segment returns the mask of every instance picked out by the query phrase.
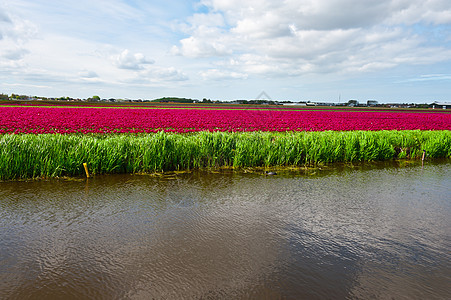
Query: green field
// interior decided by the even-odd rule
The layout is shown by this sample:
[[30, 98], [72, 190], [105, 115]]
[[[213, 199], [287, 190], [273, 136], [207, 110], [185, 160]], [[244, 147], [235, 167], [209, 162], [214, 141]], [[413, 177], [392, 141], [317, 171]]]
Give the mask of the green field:
[[204, 132], [189, 134], [174, 134], [161, 132], [155, 134], [135, 135], [131, 134], [119, 135], [62, 135], [58, 134], [24, 135], [5, 134], [0, 136], [0, 180], [70, 176], [84, 176], [83, 162], [87, 164], [89, 171], [93, 174], [132, 173], [148, 173], [165, 171], [228, 167], [236, 168], [289, 166], [300, 167], [322, 163], [345, 162], [376, 161], [396, 159], [421, 159], [425, 149], [429, 158], [451, 158], [451, 131], [350, 131], [346, 132], [327, 131], [323, 132], [302, 132], [280, 133], [263, 132], [245, 133]]

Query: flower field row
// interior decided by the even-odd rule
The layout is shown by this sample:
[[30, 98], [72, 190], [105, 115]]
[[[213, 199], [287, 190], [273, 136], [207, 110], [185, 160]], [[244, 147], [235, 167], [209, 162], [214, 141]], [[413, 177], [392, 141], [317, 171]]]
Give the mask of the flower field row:
[[188, 109], [132, 109], [73, 108], [25, 107], [1, 107], [0, 112], [0, 134], [9, 133], [28, 133], [32, 134], [55, 133], [146, 133], [162, 131], [180, 133], [206, 131], [227, 131], [232, 132], [267, 131], [281, 132], [288, 131], [324, 131], [328, 130], [341, 131], [366, 130], [451, 130], [451, 113], [379, 112], [325, 111], [259, 110], [210, 110]]

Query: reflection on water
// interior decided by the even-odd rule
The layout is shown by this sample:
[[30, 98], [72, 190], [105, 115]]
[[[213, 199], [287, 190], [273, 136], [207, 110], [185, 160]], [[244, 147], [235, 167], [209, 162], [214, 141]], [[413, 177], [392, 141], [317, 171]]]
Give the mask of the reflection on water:
[[281, 172], [276, 176], [266, 176], [256, 173], [223, 172], [219, 174], [197, 172], [166, 177], [136, 176], [101, 176], [86, 180], [62, 181], [0, 182], [0, 299], [205, 299], [333, 299], [443, 299], [450, 298], [450, 277], [451, 163], [438, 163], [401, 167], [375, 164], [329, 171]]

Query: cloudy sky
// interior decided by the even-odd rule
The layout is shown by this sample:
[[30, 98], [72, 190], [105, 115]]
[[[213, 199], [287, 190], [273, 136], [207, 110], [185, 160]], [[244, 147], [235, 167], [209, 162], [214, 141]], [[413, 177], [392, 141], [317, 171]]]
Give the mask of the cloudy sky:
[[0, 0], [0, 93], [14, 93], [52, 97], [67, 96], [85, 98], [95, 95], [105, 98], [130, 98], [153, 99], [166, 96], [228, 100], [257, 98], [263, 91], [274, 100], [305, 100], [335, 102], [356, 99], [363, 101], [374, 98], [380, 102], [409, 102], [451, 101], [451, 0], [202, 0], [198, 1], [180, 0]]

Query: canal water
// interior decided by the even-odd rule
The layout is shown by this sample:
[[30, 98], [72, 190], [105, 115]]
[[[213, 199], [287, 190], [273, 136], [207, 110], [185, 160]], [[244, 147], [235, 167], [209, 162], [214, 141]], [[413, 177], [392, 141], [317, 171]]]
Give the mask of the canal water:
[[451, 299], [451, 161], [437, 163], [380, 163], [357, 165], [340, 165], [319, 169], [277, 170], [276, 176], [265, 176], [263, 171], [256, 170], [178, 173], [155, 176], [121, 175], [97, 176], [88, 180], [83, 178], [18, 182], [0, 182], [0, 299]]

